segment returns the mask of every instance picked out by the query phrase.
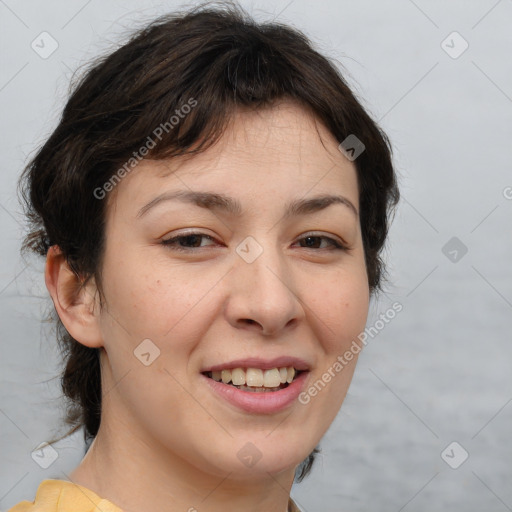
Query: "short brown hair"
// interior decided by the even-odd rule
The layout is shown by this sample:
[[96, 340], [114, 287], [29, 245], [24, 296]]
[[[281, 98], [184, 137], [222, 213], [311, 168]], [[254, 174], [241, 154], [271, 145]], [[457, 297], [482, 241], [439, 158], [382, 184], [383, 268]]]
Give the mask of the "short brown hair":
[[[20, 179], [20, 191], [31, 228], [23, 243], [23, 250], [32, 250], [44, 256], [52, 245], [58, 245], [71, 268], [85, 280], [94, 276], [101, 292], [101, 260], [105, 245], [104, 231], [107, 201], [99, 200], [94, 191], [104, 186], [156, 128], [168, 122], [177, 109], [191, 98], [196, 98], [197, 104], [176, 128], [167, 130], [147, 156], [154, 160], [204, 151], [220, 137], [237, 107], [264, 108], [279, 99], [290, 99], [313, 112], [339, 142], [354, 134], [364, 144], [365, 150], [355, 161], [359, 190], [361, 228], [370, 293], [379, 289], [384, 268], [380, 255], [387, 236], [390, 215], [399, 198], [388, 139], [359, 103], [335, 65], [315, 50], [303, 32], [279, 23], [257, 23], [238, 5], [230, 2], [214, 7], [208, 2], [187, 11], [162, 16], [134, 34], [128, 42], [112, 53], [94, 61], [72, 91], [57, 127], [27, 166]], [[66, 422], [74, 427], [65, 436], [83, 426], [86, 445], [96, 436], [100, 425], [102, 396], [99, 349], [86, 347], [71, 337], [53, 311], [65, 367], [61, 376], [62, 391], [69, 400]], [[298, 482], [310, 471], [317, 447], [295, 472]]]

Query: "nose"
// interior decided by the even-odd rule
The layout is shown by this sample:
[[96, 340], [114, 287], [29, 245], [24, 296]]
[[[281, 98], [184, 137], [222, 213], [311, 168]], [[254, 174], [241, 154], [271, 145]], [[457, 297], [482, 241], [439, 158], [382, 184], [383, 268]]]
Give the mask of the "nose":
[[230, 273], [229, 292], [225, 312], [227, 318], [230, 324], [238, 329], [253, 330], [264, 336], [273, 336], [281, 334], [284, 330], [295, 328], [305, 315], [298, 287], [297, 276], [293, 275], [292, 269], [277, 249], [273, 249], [265, 246], [264, 250], [254, 261], [250, 262], [236, 254], [233, 268]]

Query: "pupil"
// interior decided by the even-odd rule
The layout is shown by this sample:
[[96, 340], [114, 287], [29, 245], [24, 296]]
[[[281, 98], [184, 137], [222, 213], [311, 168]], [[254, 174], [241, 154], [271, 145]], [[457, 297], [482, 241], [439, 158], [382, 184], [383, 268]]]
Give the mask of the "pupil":
[[[196, 246], [198, 245], [194, 243], [194, 239], [197, 243], [198, 240], [200, 243], [200, 236], [196, 235], [187, 235], [184, 237], [185, 245], [189, 246], [188, 245], [190, 244], [186, 243], [191, 241], [191, 245]], [[192, 238], [192, 242], [191, 240]]]
[[[308, 247], [312, 247], [312, 246], [316, 245], [315, 242], [314, 242], [317, 237], [309, 236], [310, 237], [306, 237], [305, 240]], [[311, 242], [313, 243], [310, 243]]]

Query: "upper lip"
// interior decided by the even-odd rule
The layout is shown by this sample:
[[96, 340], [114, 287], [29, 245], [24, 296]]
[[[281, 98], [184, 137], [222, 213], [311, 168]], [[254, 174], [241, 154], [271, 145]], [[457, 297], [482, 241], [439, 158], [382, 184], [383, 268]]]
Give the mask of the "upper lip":
[[243, 368], [258, 368], [262, 370], [285, 367], [293, 367], [297, 370], [302, 371], [309, 370], [310, 366], [305, 360], [299, 358], [287, 356], [282, 356], [272, 359], [263, 359], [259, 357], [239, 359], [206, 367], [200, 372], [217, 371], [226, 369]]

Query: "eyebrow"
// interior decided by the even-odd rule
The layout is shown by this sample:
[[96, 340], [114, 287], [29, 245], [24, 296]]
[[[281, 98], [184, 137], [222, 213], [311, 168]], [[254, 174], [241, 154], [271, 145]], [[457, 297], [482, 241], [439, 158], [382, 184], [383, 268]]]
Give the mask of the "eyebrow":
[[[243, 212], [242, 205], [238, 200], [220, 193], [191, 191], [178, 191], [162, 193], [153, 199], [139, 210], [137, 217], [139, 218], [143, 216], [151, 209], [157, 205], [165, 201], [177, 200], [186, 203], [190, 203], [209, 210], [220, 211], [224, 211], [235, 216], [241, 216]], [[321, 195], [310, 198], [300, 199], [292, 201], [286, 204], [284, 218], [314, 213], [322, 210], [333, 204], [341, 204], [345, 206], [357, 217], [359, 216], [357, 209], [349, 199], [343, 196], [337, 195]]]

